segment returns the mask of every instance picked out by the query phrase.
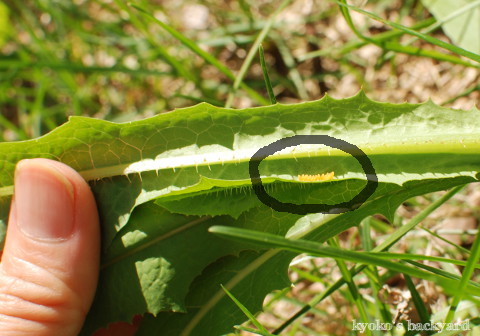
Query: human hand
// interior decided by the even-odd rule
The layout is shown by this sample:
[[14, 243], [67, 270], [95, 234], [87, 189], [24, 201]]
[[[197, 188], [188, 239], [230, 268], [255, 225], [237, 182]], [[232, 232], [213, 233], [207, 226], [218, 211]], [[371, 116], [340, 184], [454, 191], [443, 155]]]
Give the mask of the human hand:
[[77, 335], [81, 328], [94, 296], [99, 271], [100, 239], [98, 216], [95, 202], [88, 185], [76, 171], [61, 163], [45, 159], [22, 160], [17, 166], [15, 174], [15, 192], [11, 208], [5, 246], [0, 264], [0, 335], [5, 336], [33, 335], [37, 336], [70, 335]]

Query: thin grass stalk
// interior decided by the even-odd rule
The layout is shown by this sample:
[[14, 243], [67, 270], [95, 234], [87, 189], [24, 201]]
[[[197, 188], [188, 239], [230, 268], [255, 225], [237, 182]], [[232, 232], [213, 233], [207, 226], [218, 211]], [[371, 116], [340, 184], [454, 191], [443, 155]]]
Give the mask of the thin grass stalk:
[[283, 39], [280, 35], [275, 33], [276, 34], [272, 34], [272, 39], [275, 43], [285, 64], [289, 70], [288, 76], [291, 80], [301, 100], [307, 100], [309, 99], [307, 90], [304, 84], [302, 76], [298, 70], [296, 62], [294, 57]]
[[268, 72], [268, 70], [266, 66], [264, 54], [264, 50], [262, 45], [259, 46], [259, 51], [260, 63], [261, 65], [266, 87], [271, 104], [273, 105], [277, 103], [273, 90]]
[[[417, 311], [420, 319], [421, 323], [424, 324], [430, 323], [430, 313], [429, 313], [424, 301], [423, 301], [414, 284], [410, 276], [404, 274], [404, 279], [405, 277], [407, 287], [409, 290], [411, 294], [412, 300]], [[430, 335], [434, 332], [430, 331], [426, 331], [428, 335]]]
[[231, 107], [234, 97], [248, 70], [260, 45], [263, 41], [267, 35], [271, 28], [277, 16], [292, 0], [284, 0], [273, 14], [268, 20], [266, 24], [261, 31], [254, 42], [247, 55], [234, 81], [233, 87], [228, 96], [225, 106], [227, 108]]
[[446, 323], [452, 323], [457, 307], [464, 295], [464, 293], [468, 284], [469, 283], [475, 269], [475, 266], [480, 257], [480, 229], [476, 237], [473, 245], [471, 249], [471, 252], [464, 270], [463, 269], [461, 280], [458, 289], [455, 293], [448, 313], [445, 320]]
[[245, 314], [252, 324], [254, 324], [257, 328], [260, 333], [261, 331], [261, 335], [270, 335], [266, 329], [263, 326], [254, 316], [228, 289], [226, 289], [222, 284], [221, 287], [224, 291], [241, 311]]
[[[312, 58], [324, 56], [333, 54], [340, 56], [348, 53], [354, 50], [360, 49], [362, 47], [368, 44], [368, 42], [362, 39], [358, 40], [347, 43], [337, 51], [336, 48], [331, 48], [310, 52], [304, 55], [297, 58], [300, 61], [305, 61]], [[377, 34], [370, 38], [375, 41], [375, 44], [379, 44], [385, 41], [390, 41], [405, 34], [405, 32], [398, 30], [392, 30]], [[411, 28], [417, 30], [431, 25], [436, 22], [434, 18], [429, 18], [424, 20], [413, 25]]]
[[[384, 24], [403, 31], [410, 35], [415, 36], [424, 41], [442, 48], [480, 63], [480, 55], [474, 53], [464, 49], [438, 39], [428, 35], [424, 34], [402, 25], [382, 18], [370, 12], [361, 9], [357, 7], [346, 4], [344, 0], [339, 1], [337, 0], [333, 0], [342, 7], [356, 11]], [[364, 36], [368, 41], [372, 40], [369, 38]], [[375, 41], [370, 41], [373, 43]]]
[[[430, 33], [439, 28], [444, 24], [467, 12], [468, 11], [472, 10], [476, 7], [480, 6], [480, 0], [478, 0], [471, 3], [467, 4], [461, 8], [451, 13], [445, 17], [425, 29], [421, 30], [421, 33], [426, 34]], [[409, 45], [413, 43], [419, 39], [416, 37], [414, 37], [405, 42], [405, 45]], [[387, 60], [393, 57], [393, 53], [389, 52], [384, 56], [384, 60]]]
[[[358, 310], [360, 316], [360, 320], [364, 323], [368, 323], [369, 319], [361, 296], [353, 280], [353, 278], [344, 260], [342, 259], [335, 259], [343, 278], [348, 286], [349, 291], [352, 296], [354, 303]], [[335, 237], [328, 240], [328, 245], [338, 248], [340, 247], [336, 237]], [[372, 336], [372, 333], [368, 327], [365, 331], [366, 335]]]
[[[157, 19], [147, 11], [143, 8], [134, 4], [131, 4], [132, 7], [138, 10], [147, 17], [152, 20], [171, 35], [178, 40], [185, 46], [207, 62], [211, 64], [216, 68], [222, 73], [230, 79], [235, 81], [237, 80], [234, 74], [224, 65], [214, 57], [207, 52], [200, 48], [196, 43], [185, 36], [176, 30], [172, 27]], [[244, 89], [250, 96], [253, 99], [261, 104], [266, 104], [267, 101], [260, 95], [240, 80], [238, 86]]]

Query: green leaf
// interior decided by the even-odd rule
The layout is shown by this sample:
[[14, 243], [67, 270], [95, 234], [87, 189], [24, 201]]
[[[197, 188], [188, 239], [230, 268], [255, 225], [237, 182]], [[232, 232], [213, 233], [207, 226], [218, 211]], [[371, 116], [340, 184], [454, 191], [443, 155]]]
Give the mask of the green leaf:
[[[273, 210], [265, 206], [259, 206], [245, 213], [236, 220], [229, 216], [208, 217], [186, 216], [170, 213], [152, 201], [136, 208], [129, 222], [112, 243], [103, 262], [98, 292], [92, 309], [89, 314], [88, 323], [84, 331], [86, 336], [97, 328], [119, 319], [129, 321], [137, 313], [149, 312], [153, 314], [158, 314], [163, 311], [184, 312], [188, 311], [188, 302], [184, 301], [193, 280], [210, 264], [227, 255], [235, 255], [246, 249], [256, 249], [255, 245], [237, 244], [215, 237], [208, 233], [208, 228], [213, 225], [229, 225], [247, 228], [256, 228], [261, 227], [280, 234], [285, 234], [289, 228], [300, 216], [287, 213], [276, 215]], [[214, 287], [225, 294], [216, 282]], [[270, 291], [274, 282], [266, 285]], [[234, 303], [228, 298], [227, 305]], [[281, 261], [288, 265], [289, 259]]]
[[[111, 259], [107, 260], [102, 268], [100, 288], [88, 321], [90, 329], [85, 330], [93, 330], [112, 321], [120, 319], [128, 321], [136, 314], [144, 311], [156, 314], [167, 307], [158, 306], [159, 295], [164, 295], [161, 301], [176, 303], [177, 309], [189, 311], [188, 302], [189, 295], [201, 295], [192, 289], [186, 297], [187, 303], [177, 297], [171, 297], [171, 293], [161, 294], [167, 291], [171, 282], [177, 291], [182, 287], [182, 293], [187, 292], [189, 280], [198, 275], [198, 270], [219, 258], [220, 255], [233, 254], [248, 247], [212, 238], [206, 231], [210, 225], [220, 224], [253, 229], [284, 235], [290, 226], [288, 235], [294, 237], [307, 237], [319, 241], [323, 241], [359, 223], [364, 217], [390, 208], [394, 209], [403, 201], [428, 190], [447, 188], [451, 185], [466, 183], [464, 179], [449, 179], [445, 181], [433, 181], [427, 184], [428, 188], [423, 184], [412, 189], [396, 189], [377, 200], [369, 202], [358, 210], [340, 215], [313, 215], [302, 217], [285, 213], [277, 213], [265, 206], [256, 207], [243, 214], [235, 221], [229, 216], [219, 216], [201, 223], [202, 227], [200, 231], [196, 227], [199, 223], [198, 219], [178, 221], [179, 228], [171, 226], [177, 221], [169, 221], [159, 215], [168, 213], [155, 206], [158, 201], [141, 206], [132, 215], [132, 219], [116, 238], [110, 248]], [[160, 265], [164, 259], [169, 260], [165, 273], [174, 275], [167, 280], [159, 275], [148, 280], [155, 285], [159, 283], [165, 284], [165, 288], [160, 289], [146, 282], [144, 288], [155, 287], [154, 296], [137, 284], [142, 274], [149, 276], [148, 269], [143, 270], [136, 267], [143, 260], [157, 260]], [[239, 278], [248, 277], [251, 272], [278, 273], [276, 262], [288, 265], [294, 254], [277, 253], [259, 257], [263, 261], [256, 264], [261, 270], [254, 268], [239, 270]], [[208, 295], [217, 295], [217, 300], [203, 315], [218, 314], [222, 311], [232, 309], [230, 300], [223, 300], [224, 293], [219, 286], [221, 282], [217, 282], [215, 294], [201, 293], [206, 296], [203, 300], [214, 299]], [[222, 328], [228, 328], [234, 324], [243, 322], [243, 313], [232, 317]], [[251, 297], [237, 297], [251, 311], [257, 311], [262, 300], [258, 299], [257, 305], [246, 304], [245, 298], [250, 301]], [[268, 287], [267, 292], [287, 286], [285, 282], [281, 285], [268, 280], [266, 284], [257, 283]], [[133, 301], [138, 295], [139, 303], [137, 307]], [[182, 317], [180, 325], [184, 325], [186, 317]], [[182, 274], [182, 279], [175, 278], [176, 274]], [[203, 325], [203, 318], [196, 322]], [[122, 293], [122, 295], [112, 295], [112, 293]], [[164, 326], [161, 318], [158, 323]], [[236, 286], [242, 286], [240, 280]], [[202, 335], [200, 328], [197, 334]], [[119, 311], [111, 307], [118, 307]], [[149, 326], [155, 322], [151, 321]]]
[[441, 25], [447, 36], [457, 45], [474, 53], [480, 54], [480, 40], [479, 36], [480, 28], [480, 1], [476, 0], [422, 0], [423, 5], [433, 14], [438, 21], [446, 21]]
[[138, 336], [160, 335], [173, 336], [204, 335], [223, 335], [229, 332], [233, 332], [233, 325], [245, 320], [243, 313], [230, 299], [218, 284], [222, 284], [251, 311], [259, 311], [264, 297], [275, 288], [281, 288], [286, 286], [290, 283], [286, 273], [290, 260], [295, 256], [290, 253], [277, 251], [264, 253], [244, 252], [238, 257], [230, 256], [223, 258], [206, 268], [203, 274], [196, 279], [187, 298], [187, 314], [160, 313], [157, 317], [147, 316], [139, 331]]
[[[229, 182], [238, 186], [249, 187], [248, 160], [257, 149], [281, 138], [298, 134], [325, 134], [341, 138], [360, 147], [370, 156], [381, 182], [400, 184], [409, 181], [462, 175], [474, 177], [479, 159], [477, 155], [479, 122], [477, 116], [478, 110], [453, 112], [430, 103], [419, 105], [398, 105], [374, 103], [361, 94], [355, 97], [340, 101], [327, 97], [320, 101], [293, 105], [280, 105], [240, 110], [223, 109], [204, 104], [167, 113], [146, 120], [121, 124], [86, 118], [76, 117], [42, 138], [25, 142], [0, 144], [0, 161], [2, 168], [0, 175], [0, 196], [4, 196], [0, 216], [3, 220], [7, 218], [14, 166], [21, 158], [46, 157], [67, 163], [92, 182], [104, 225], [104, 245], [108, 246], [115, 235], [127, 222], [133, 208], [152, 199], [209, 190], [213, 185], [202, 177]], [[279, 179], [290, 180], [299, 174], [311, 174], [334, 170], [339, 182], [354, 178], [364, 178], [364, 173], [354, 159], [342, 152], [319, 146], [315, 149], [299, 147], [288, 153], [269, 157], [262, 162], [262, 177], [271, 177], [263, 183], [272, 183]], [[426, 163], [419, 170], [418, 159]]]
[[[99, 208], [103, 234], [102, 268], [96, 298], [83, 330], [84, 336], [106, 324], [119, 320], [130, 321], [135, 314], [152, 313], [145, 323], [154, 330], [162, 330], [163, 326], [171, 326], [173, 335], [213, 335], [231, 331], [231, 325], [243, 322], [244, 316], [221, 288], [222, 283], [251, 313], [258, 310], [266, 293], [288, 285], [285, 270], [294, 254], [275, 250], [262, 252], [258, 245], [232, 242], [209, 234], [208, 227], [221, 225], [322, 242], [357, 224], [366, 217], [379, 212], [391, 218], [399, 204], [411, 197], [476, 181], [480, 170], [480, 120], [478, 110], [459, 111], [438, 107], [432, 103], [399, 105], [373, 102], [362, 93], [350, 99], [336, 100], [327, 96], [319, 101], [290, 105], [277, 105], [239, 110], [219, 108], [204, 103], [144, 120], [120, 124], [86, 118], [77, 117], [43, 137], [28, 142], [0, 143], [0, 219], [6, 224], [11, 199], [14, 167], [23, 158], [44, 157], [62, 161], [80, 172], [90, 183]], [[315, 215], [301, 216], [275, 211], [260, 202], [252, 189], [249, 173], [249, 160], [258, 149], [280, 139], [298, 134], [324, 134], [350, 142], [364, 151], [373, 163], [379, 182], [376, 192], [357, 210], [338, 215]], [[335, 204], [353, 198], [366, 184], [365, 174], [356, 160], [342, 151], [321, 145], [301, 145], [288, 148], [265, 158], [260, 165], [262, 181], [268, 193], [282, 202]], [[300, 182], [297, 175], [325, 173], [335, 171], [334, 180], [319, 182]], [[217, 319], [227, 311], [232, 313], [227, 318]], [[251, 293], [252, 283], [256, 292]], [[425, 271], [415, 275], [429, 274]]]

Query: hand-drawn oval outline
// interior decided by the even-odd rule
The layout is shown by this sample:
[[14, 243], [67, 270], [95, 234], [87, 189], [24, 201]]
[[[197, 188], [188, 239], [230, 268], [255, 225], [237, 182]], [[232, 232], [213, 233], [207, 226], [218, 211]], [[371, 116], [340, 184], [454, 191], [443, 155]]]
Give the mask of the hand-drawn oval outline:
[[[288, 212], [294, 214], [305, 215], [311, 213], [338, 214], [354, 210], [360, 207], [375, 191], [378, 185], [378, 178], [371, 162], [367, 155], [358, 147], [343, 140], [326, 135], [296, 135], [291, 137], [283, 138], [261, 148], [253, 155], [249, 161], [249, 172], [252, 185], [257, 197], [261, 202], [275, 210], [281, 212]], [[263, 186], [259, 170], [259, 166], [262, 160], [271, 155], [285, 148], [299, 145], [302, 144], [321, 144], [338, 149], [354, 157], [360, 164], [365, 173], [367, 180], [366, 186], [350, 201], [331, 205], [329, 204], [297, 204], [281, 202], [268, 194]]]

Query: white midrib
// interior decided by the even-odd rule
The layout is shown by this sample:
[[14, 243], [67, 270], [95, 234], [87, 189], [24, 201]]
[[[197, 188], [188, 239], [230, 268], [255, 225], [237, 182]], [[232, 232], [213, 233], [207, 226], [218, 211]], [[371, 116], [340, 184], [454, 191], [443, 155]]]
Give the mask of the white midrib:
[[[217, 152], [187, 155], [164, 156], [154, 159], [146, 159], [130, 163], [119, 164], [79, 171], [80, 175], [87, 181], [97, 180], [109, 177], [144, 173], [153, 171], [158, 172], [165, 169], [178, 169], [194, 167], [236, 164], [248, 162], [256, 151], [255, 149], [247, 150], [228, 150]], [[397, 155], [408, 154], [453, 153], [473, 154], [480, 152], [480, 140], [472, 138], [467, 138], [435, 142], [431, 140], [422, 140], [414, 142], [389, 142], [371, 144], [365, 143], [358, 146], [368, 155], [376, 155], [393, 154]], [[336, 156], [349, 156], [346, 152], [328, 147], [314, 150], [305, 150], [298, 147], [289, 147], [264, 159], [268, 161], [275, 160], [335, 155]], [[0, 198], [13, 195], [14, 187], [10, 184], [9, 186], [0, 187]]]
[[[125, 176], [139, 174], [150, 172], [159, 172], [166, 169], [178, 169], [207, 166], [238, 164], [248, 162], [255, 153], [256, 149], [252, 150], [239, 150], [178, 156], [168, 157], [164, 157], [153, 159], [146, 159], [131, 163], [120, 164], [79, 171], [79, 173], [85, 180], [89, 181], [98, 180], [115, 176]], [[307, 157], [312, 157], [326, 155], [330, 155], [335, 151], [335, 155], [342, 156], [349, 155], [341, 151], [329, 148], [313, 151], [297, 150], [297, 152], [294, 147], [290, 150], [284, 150], [280, 153], [269, 156], [264, 160], [293, 159]], [[0, 187], [0, 197], [9, 196], [13, 194], [14, 189], [13, 185]]]

